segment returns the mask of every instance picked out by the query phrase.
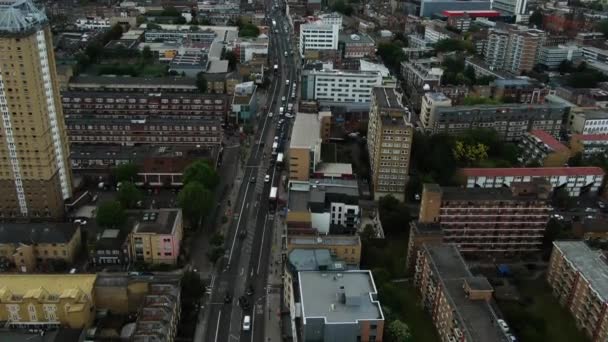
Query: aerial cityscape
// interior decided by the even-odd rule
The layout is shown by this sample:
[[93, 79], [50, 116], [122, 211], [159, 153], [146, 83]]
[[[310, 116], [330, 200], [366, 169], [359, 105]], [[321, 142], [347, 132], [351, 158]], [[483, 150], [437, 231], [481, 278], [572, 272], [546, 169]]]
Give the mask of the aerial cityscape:
[[0, 9], [0, 342], [526, 342], [608, 342], [608, 15], [606, 1], [453, 0], [1, 0]]

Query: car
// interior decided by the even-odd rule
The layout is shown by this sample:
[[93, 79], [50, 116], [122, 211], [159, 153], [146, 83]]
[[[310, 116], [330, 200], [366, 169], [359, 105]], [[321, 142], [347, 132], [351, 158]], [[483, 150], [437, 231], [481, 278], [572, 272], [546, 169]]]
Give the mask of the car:
[[243, 319], [243, 330], [245, 331], [249, 331], [251, 327], [251, 317], [249, 315], [245, 315]]
[[268, 117], [273, 117], [273, 112], [269, 112], [268, 115]]
[[506, 322], [502, 319], [497, 319], [497, 322], [499, 326], [504, 332], [508, 332], [509, 331], [509, 327]]
[[85, 225], [87, 224], [87, 220], [83, 219], [78, 219], [74, 220], [74, 223], [81, 225]]
[[600, 201], [598, 201], [597, 204], [599, 208], [604, 209], [606, 207], [604, 203]]
[[278, 141], [279, 137], [277, 136], [275, 136], [274, 139], [274, 141]]
[[250, 182], [252, 183], [256, 183], [256, 178], [257, 177], [253, 176], [250, 178]]
[[279, 115], [283, 115], [284, 113], [284, 107], [280, 107], [279, 110]]
[[228, 292], [226, 292], [224, 298], [224, 303], [227, 304], [231, 303], [233, 298], [232, 299], [232, 295]]
[[254, 289], [253, 285], [249, 284], [246, 290], [246, 295], [248, 296], [252, 296], [254, 293]]
[[239, 234], [239, 238], [241, 239], [245, 239], [247, 236], [247, 231], [246, 229], [242, 229]]
[[283, 102], [287, 99], [286, 98], [285, 96], [282, 96], [282, 100]]
[[289, 113], [288, 113], [284, 116], [291, 119], [292, 118], [294, 118], [294, 115], [293, 115]]
[[585, 212], [593, 213], [597, 212], [597, 209], [591, 208], [587, 208], [586, 207]]
[[270, 176], [267, 174], [266, 173], [264, 180], [265, 184], [266, 183], [270, 182]]
[[210, 286], [206, 286], [205, 289], [205, 293], [207, 294], [211, 294], [212, 290], [212, 287]]

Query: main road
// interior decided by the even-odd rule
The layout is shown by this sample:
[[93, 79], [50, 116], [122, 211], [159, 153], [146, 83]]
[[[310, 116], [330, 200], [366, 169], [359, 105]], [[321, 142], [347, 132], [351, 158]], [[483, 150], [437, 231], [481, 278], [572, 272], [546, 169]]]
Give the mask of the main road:
[[[211, 296], [205, 311], [206, 326], [204, 340], [212, 342], [249, 341], [264, 342], [264, 315], [266, 308], [266, 292], [272, 233], [274, 225], [274, 213], [269, 212], [269, 194], [271, 186], [277, 186], [280, 181], [280, 176], [271, 160], [272, 156], [270, 149], [274, 140], [276, 123], [279, 119], [279, 107], [287, 107], [295, 79], [295, 65], [290, 44], [290, 27], [284, 15], [269, 2], [267, 6], [267, 18], [276, 22], [271, 35], [271, 61], [275, 60], [279, 67], [269, 88], [268, 100], [268, 112], [262, 112], [257, 119], [257, 133], [247, 162], [235, 205], [235, 213], [232, 224], [226, 236], [226, 252], [216, 273], [213, 278]], [[251, 328], [247, 331], [242, 329], [243, 318], [247, 315], [251, 317]], [[243, 310], [237, 299], [244, 295], [250, 305]], [[248, 286], [253, 289], [253, 294], [246, 295]], [[232, 297], [232, 301], [225, 302], [226, 293]], [[270, 179], [267, 183], [263, 180], [267, 174]], [[287, 101], [281, 101], [284, 95]], [[275, 115], [269, 117], [269, 111]], [[287, 79], [291, 80], [286, 87]]]

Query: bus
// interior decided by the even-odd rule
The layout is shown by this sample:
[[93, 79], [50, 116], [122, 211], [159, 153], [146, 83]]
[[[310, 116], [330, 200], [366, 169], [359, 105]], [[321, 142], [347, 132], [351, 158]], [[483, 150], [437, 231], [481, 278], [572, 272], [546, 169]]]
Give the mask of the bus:
[[276, 164], [277, 168], [280, 168], [282, 165], [284, 157], [284, 154], [282, 153], [278, 153], [276, 160]]
[[270, 191], [269, 200], [269, 210], [273, 212], [276, 209], [277, 201], [278, 187], [271, 187]]
[[272, 147], [272, 155], [277, 155], [278, 143], [278, 141], [274, 141]]

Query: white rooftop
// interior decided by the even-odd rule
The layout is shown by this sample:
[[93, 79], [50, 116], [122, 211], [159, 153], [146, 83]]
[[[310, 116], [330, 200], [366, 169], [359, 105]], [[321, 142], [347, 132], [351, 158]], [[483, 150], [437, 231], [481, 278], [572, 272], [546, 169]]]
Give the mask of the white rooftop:
[[290, 148], [309, 148], [320, 143], [320, 122], [317, 114], [303, 113], [297, 113], [292, 131], [290, 144]]

